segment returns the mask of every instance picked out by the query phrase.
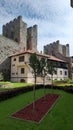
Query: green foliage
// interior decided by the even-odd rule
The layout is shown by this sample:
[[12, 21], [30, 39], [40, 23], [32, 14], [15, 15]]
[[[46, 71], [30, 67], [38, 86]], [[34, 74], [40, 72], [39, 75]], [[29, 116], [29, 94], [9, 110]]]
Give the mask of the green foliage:
[[36, 54], [37, 53], [35, 53], [31, 55], [29, 59], [29, 64], [33, 70], [33, 72], [32, 72], [34, 75], [35, 76], [39, 75], [39, 71], [40, 63], [38, 58]]
[[44, 77], [47, 75], [47, 68], [46, 67], [47, 63], [45, 58], [41, 58], [40, 61], [40, 74], [43, 78]]
[[49, 74], [53, 75], [55, 72], [56, 71], [55, 67], [55, 63], [52, 61], [47, 60], [47, 69]]
[[35, 78], [33, 89], [34, 97], [33, 106], [33, 110], [35, 110], [35, 91], [36, 83], [36, 79], [39, 74], [40, 63], [38, 58], [36, 54], [37, 53], [35, 53], [31, 55], [29, 59], [29, 64], [33, 70], [32, 72], [34, 75], [34, 80]]

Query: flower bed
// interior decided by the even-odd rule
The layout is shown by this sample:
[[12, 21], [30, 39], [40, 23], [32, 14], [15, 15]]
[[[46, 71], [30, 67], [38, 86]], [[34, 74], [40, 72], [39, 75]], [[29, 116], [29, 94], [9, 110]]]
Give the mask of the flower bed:
[[33, 108], [33, 103], [29, 105], [17, 112], [13, 114], [12, 115], [13, 118], [16, 118], [24, 120], [34, 121], [38, 123], [43, 119], [43, 118], [51, 109], [53, 107], [60, 96], [59, 94], [47, 94], [46, 96], [41, 98], [34, 102], [35, 106], [35, 108]]

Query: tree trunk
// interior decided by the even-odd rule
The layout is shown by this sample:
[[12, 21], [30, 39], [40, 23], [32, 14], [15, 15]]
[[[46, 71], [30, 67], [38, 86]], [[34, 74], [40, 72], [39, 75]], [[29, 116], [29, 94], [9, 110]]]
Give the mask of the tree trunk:
[[45, 77], [43, 77], [43, 81], [44, 93], [44, 100], [45, 98]]
[[33, 94], [34, 98], [33, 103], [33, 111], [35, 111], [35, 93], [36, 81], [36, 74], [34, 78], [35, 78], [35, 80], [33, 88]]
[[52, 95], [53, 93], [53, 74], [51, 75], [52, 83]]

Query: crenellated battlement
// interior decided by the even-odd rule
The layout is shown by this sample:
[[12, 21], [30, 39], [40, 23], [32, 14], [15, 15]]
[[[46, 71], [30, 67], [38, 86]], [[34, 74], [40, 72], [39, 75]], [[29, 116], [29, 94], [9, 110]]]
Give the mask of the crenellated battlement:
[[[5, 25], [3, 25], [3, 36], [4, 36], [17, 42], [19, 46], [20, 45], [22, 48], [22, 50], [25, 46], [26, 49], [32, 49], [33, 51], [37, 51], [37, 25], [35, 25], [32, 27], [27, 28], [27, 23], [23, 22], [22, 17], [23, 16], [18, 16], [18, 17], [11, 21]], [[33, 34], [33, 39], [32, 37]]]
[[52, 52], [55, 56], [55, 53], [59, 52], [61, 54], [66, 57], [69, 57], [70, 56], [69, 51], [69, 44], [64, 45], [60, 44], [60, 41], [58, 39], [57, 41], [49, 44], [45, 46], [44, 47], [44, 52], [47, 54], [52, 54]]

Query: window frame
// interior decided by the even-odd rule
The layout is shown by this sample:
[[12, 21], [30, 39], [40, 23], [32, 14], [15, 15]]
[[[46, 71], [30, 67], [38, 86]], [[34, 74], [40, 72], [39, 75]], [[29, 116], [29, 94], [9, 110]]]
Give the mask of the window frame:
[[25, 68], [21, 68], [21, 74], [24, 74], [25, 72]]
[[24, 62], [24, 54], [23, 56], [19, 56], [19, 62]]

